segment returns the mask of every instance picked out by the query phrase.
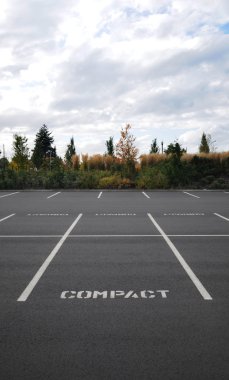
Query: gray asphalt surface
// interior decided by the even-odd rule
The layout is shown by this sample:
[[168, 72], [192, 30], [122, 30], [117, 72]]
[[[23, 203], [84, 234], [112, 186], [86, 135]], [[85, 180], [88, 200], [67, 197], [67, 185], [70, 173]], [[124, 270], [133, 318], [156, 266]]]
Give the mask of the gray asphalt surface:
[[[229, 380], [229, 372], [229, 196], [227, 192], [191, 191], [187, 194], [182, 191], [154, 192], [146, 191], [148, 198], [140, 191], [103, 191], [98, 199], [100, 191], [32, 192], [0, 192], [0, 327], [1, 339], [0, 380], [88, 379], [109, 380], [144, 379], [165, 380]], [[43, 271], [36, 283], [34, 277], [43, 265]], [[20, 299], [29, 285], [30, 291], [25, 300]], [[212, 298], [207, 300], [201, 292], [202, 288]], [[78, 221], [73, 228], [73, 223], [80, 214]], [[190, 277], [188, 270], [192, 272], [195, 278]]]

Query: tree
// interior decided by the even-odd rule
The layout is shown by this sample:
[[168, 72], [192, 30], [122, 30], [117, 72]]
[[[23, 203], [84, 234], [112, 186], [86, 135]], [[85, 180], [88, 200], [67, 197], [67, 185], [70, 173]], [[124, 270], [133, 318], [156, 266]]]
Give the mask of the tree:
[[205, 133], [202, 134], [201, 142], [199, 148], [199, 152], [202, 153], [209, 153], [210, 151], [210, 149], [208, 139]]
[[76, 151], [74, 143], [74, 139], [75, 138], [71, 137], [70, 142], [67, 146], [67, 149], [65, 155], [65, 159], [66, 161], [69, 165], [72, 164], [72, 155], [73, 157], [76, 153]]
[[117, 157], [121, 160], [122, 163], [127, 164], [135, 161], [137, 157], [138, 153], [138, 149], [135, 147], [134, 143], [136, 138], [132, 135], [130, 133], [131, 125], [127, 123], [126, 127], [121, 129], [121, 136], [119, 141], [116, 146], [116, 153]]
[[109, 140], [106, 141], [107, 153], [107, 155], [112, 156], [114, 156], [114, 150], [113, 137], [110, 137]]
[[28, 167], [29, 157], [29, 149], [27, 145], [27, 143], [28, 139], [18, 134], [15, 134], [14, 136], [13, 145], [14, 157], [13, 155], [12, 161], [16, 164], [18, 169], [26, 169], [27, 165]]
[[122, 165], [121, 169], [122, 171], [123, 176], [131, 178], [132, 177], [134, 177], [136, 169], [135, 168], [136, 159], [138, 154], [138, 150], [135, 146], [134, 141], [135, 143], [135, 137], [131, 134], [130, 133], [131, 125], [127, 123], [126, 127], [121, 129], [121, 136], [119, 141], [116, 146], [116, 155], [117, 157], [120, 161]]
[[170, 143], [165, 151], [165, 152], [167, 155], [171, 155], [172, 159], [177, 162], [180, 162], [181, 157], [186, 151], [185, 149], [181, 148], [181, 146], [176, 140], [174, 143]]
[[54, 139], [51, 135], [51, 132], [48, 131], [48, 127], [44, 124], [40, 129], [38, 133], [36, 134], [35, 145], [31, 159], [36, 168], [39, 169], [42, 165], [45, 159], [48, 158], [51, 162], [51, 157], [56, 157], [56, 149], [52, 147], [53, 141], [54, 143]]
[[184, 180], [184, 165], [182, 161], [181, 160], [182, 155], [186, 152], [176, 140], [174, 143], [170, 143], [165, 151], [166, 155], [170, 156], [169, 157], [169, 159], [165, 164], [165, 170], [170, 186], [179, 186]]
[[160, 153], [159, 152], [159, 146], [157, 144], [157, 139], [155, 138], [152, 143], [151, 145], [150, 154]]
[[58, 171], [62, 169], [63, 167], [63, 161], [61, 157], [57, 156], [53, 158], [52, 161], [51, 166], [52, 170]]
[[9, 162], [7, 158], [6, 157], [2, 157], [1, 159], [0, 157], [0, 170], [4, 170], [8, 168], [9, 164]]

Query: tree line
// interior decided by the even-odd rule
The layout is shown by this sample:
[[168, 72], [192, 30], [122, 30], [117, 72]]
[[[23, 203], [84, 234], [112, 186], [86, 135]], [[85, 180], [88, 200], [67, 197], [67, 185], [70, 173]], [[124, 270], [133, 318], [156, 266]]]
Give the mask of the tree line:
[[121, 128], [119, 141], [115, 144], [112, 136], [105, 143], [106, 150], [104, 154], [95, 154], [91, 156], [87, 154], [77, 155], [74, 138], [71, 137], [63, 158], [57, 155], [54, 138], [45, 123], [37, 132], [31, 154], [28, 145], [28, 138], [17, 133], [13, 137], [13, 156], [10, 162], [4, 157], [0, 159], [0, 188], [112, 188], [174, 188], [186, 186], [217, 188], [224, 188], [228, 186], [229, 153], [214, 153], [215, 148], [211, 136], [203, 133], [201, 137], [198, 154], [188, 155], [186, 150], [177, 141], [170, 143], [165, 150], [163, 141], [160, 148], [155, 137], [150, 146], [149, 153], [139, 156], [139, 152], [135, 144], [135, 138], [131, 132], [131, 124]]
[[[64, 164], [72, 166], [76, 153], [74, 139], [72, 136], [66, 148], [63, 163], [61, 157], [57, 156], [56, 148], [54, 145], [54, 139], [51, 133], [48, 129], [47, 125], [44, 124], [39, 130], [36, 136], [32, 152], [31, 159], [28, 144], [28, 140], [26, 137], [16, 133], [13, 138], [13, 151], [12, 166], [16, 169], [25, 169], [32, 165], [34, 169], [38, 170], [43, 166], [50, 169], [52, 165]], [[123, 127], [120, 132], [121, 136], [115, 147], [114, 144], [113, 137], [110, 137], [106, 142], [106, 151], [105, 155], [118, 158], [123, 163], [132, 162], [136, 163], [138, 152], [138, 150], [135, 146], [135, 137], [130, 133], [131, 125], [127, 124], [124, 129]], [[212, 145], [212, 140], [210, 135], [203, 133], [202, 136], [199, 148], [199, 153], [209, 153]], [[168, 154], [179, 149], [183, 154], [185, 150], [181, 148], [180, 143], [176, 142], [174, 143], [170, 143], [165, 151]], [[161, 152], [156, 137], [152, 142], [150, 149], [149, 154], [156, 154]], [[163, 141], [161, 151], [163, 152]]]

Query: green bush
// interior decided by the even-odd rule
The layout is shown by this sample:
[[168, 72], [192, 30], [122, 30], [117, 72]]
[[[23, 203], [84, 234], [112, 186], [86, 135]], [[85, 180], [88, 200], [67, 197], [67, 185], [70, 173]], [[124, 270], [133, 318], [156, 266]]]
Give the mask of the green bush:
[[110, 173], [105, 171], [97, 170], [92, 170], [90, 171], [79, 171], [77, 175], [77, 181], [76, 179], [77, 188], [82, 189], [96, 189], [100, 187], [100, 180], [104, 177], [108, 176]]
[[196, 155], [195, 155], [190, 162], [197, 174], [197, 178], [200, 179], [203, 177], [209, 176], [210, 175], [217, 176], [221, 175], [222, 171], [222, 166], [219, 158], [211, 158], [209, 155], [209, 158], [205, 157], [200, 157]]
[[156, 168], [148, 168], [146, 169], [140, 173], [136, 181], [136, 186], [137, 188], [146, 189], [157, 189], [161, 188], [165, 189], [169, 187], [169, 183], [168, 179], [164, 173]]
[[200, 179], [200, 184], [203, 186], [207, 186], [211, 184], [216, 179], [215, 176], [211, 175], [209, 175]]
[[104, 189], [126, 189], [135, 187], [135, 185], [133, 181], [132, 181], [128, 178], [122, 178], [121, 175], [115, 174], [117, 175], [112, 175], [108, 177], [101, 178], [101, 179], [99, 182], [99, 188]]
[[217, 178], [219, 179], [215, 179], [208, 187], [210, 189], [225, 189], [229, 187], [229, 181], [224, 178]]
[[11, 167], [0, 167], [0, 189], [41, 189], [45, 188], [49, 189], [53, 188], [74, 189], [97, 189], [101, 188], [114, 189], [127, 189], [136, 187], [140, 189], [155, 189], [182, 188], [189, 186], [196, 188], [224, 189], [229, 187], [229, 156], [221, 154], [207, 157], [197, 156], [186, 156], [183, 160], [161, 159], [153, 162], [152, 166], [146, 165], [141, 167], [135, 168], [131, 165], [124, 168], [120, 162], [116, 162], [112, 159], [110, 163], [109, 170], [90, 169], [84, 170], [75, 170], [71, 168], [61, 167], [52, 168], [52, 170], [44, 169], [37, 171], [31, 168], [27, 171], [23, 170], [18, 171]]
[[222, 169], [223, 175], [225, 175], [229, 176], [229, 157], [224, 158], [222, 159], [222, 163], [221, 166], [222, 164]]

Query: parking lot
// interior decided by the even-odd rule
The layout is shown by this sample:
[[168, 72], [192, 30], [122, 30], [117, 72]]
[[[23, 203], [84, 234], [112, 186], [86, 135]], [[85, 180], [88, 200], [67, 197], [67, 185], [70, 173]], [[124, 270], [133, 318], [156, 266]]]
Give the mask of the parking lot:
[[105, 379], [206, 380], [229, 380], [229, 329], [228, 325], [229, 295], [229, 192], [223, 191], [60, 191], [18, 191], [0, 192], [0, 266], [1, 290], [0, 294], [1, 362], [0, 378], [4, 380]]

